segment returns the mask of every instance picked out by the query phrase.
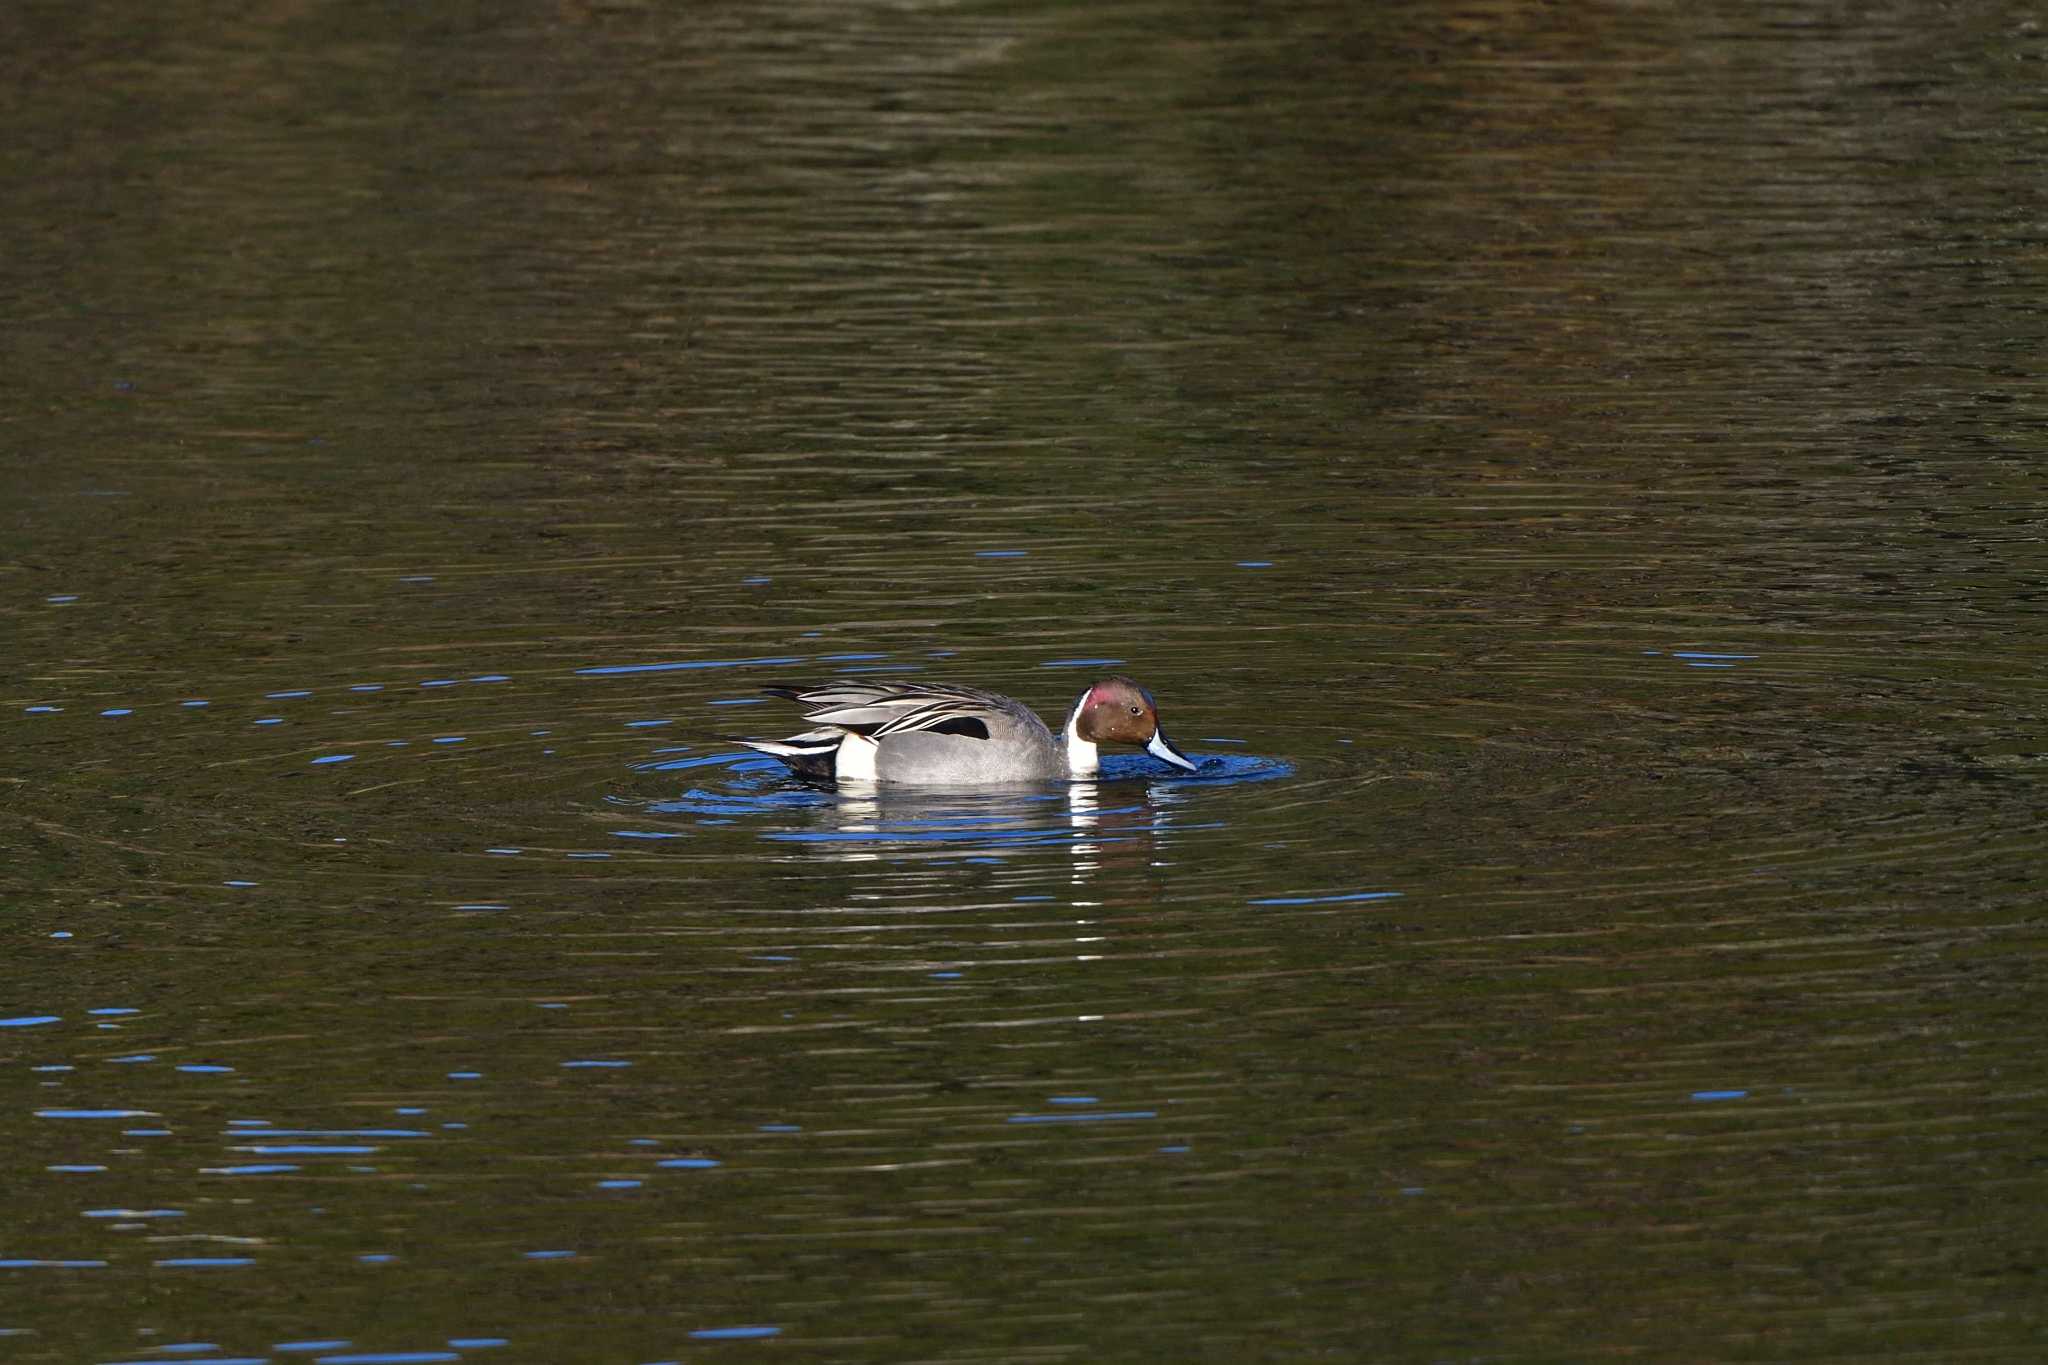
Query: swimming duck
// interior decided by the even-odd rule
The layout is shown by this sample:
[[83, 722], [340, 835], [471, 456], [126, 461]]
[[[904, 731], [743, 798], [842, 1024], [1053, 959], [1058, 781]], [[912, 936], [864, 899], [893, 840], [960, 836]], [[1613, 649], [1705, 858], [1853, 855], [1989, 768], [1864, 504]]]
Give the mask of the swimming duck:
[[1174, 767], [1192, 771], [1198, 766], [1166, 740], [1151, 694], [1128, 677], [1111, 676], [1095, 683], [1076, 700], [1057, 735], [1021, 702], [996, 693], [962, 685], [922, 682], [841, 680], [813, 687], [769, 686], [762, 690], [803, 704], [806, 719], [819, 727], [782, 741], [736, 740], [747, 747], [778, 758], [793, 771], [806, 777], [935, 785], [981, 785], [1094, 778], [1099, 770], [1099, 746], [1106, 743], [1135, 745]]

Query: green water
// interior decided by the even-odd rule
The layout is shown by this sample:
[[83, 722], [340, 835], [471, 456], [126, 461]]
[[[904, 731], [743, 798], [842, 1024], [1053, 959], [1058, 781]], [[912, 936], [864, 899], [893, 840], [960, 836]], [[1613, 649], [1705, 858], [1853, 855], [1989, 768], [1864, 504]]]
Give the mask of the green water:
[[[2038, 1360], [2042, 1354], [2044, 390], [2043, 30], [2024, 6], [1546, 7], [987, 5], [18, 6], [0, 19], [0, 376], [0, 1326], [9, 1360], [426, 1358], [635, 1364], [769, 1351], [828, 1361]], [[1136, 675], [1206, 776], [1170, 781], [1136, 757], [1100, 788], [944, 798], [805, 789], [718, 738], [798, 728], [759, 688], [850, 669], [997, 687], [1056, 717], [1100, 671]]]

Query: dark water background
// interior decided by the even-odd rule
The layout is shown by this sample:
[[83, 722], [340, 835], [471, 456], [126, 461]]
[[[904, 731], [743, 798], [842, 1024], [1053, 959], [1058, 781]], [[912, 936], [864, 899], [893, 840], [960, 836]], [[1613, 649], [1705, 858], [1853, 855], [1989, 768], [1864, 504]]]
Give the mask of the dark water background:
[[[0, 1331], [7, 1360], [680, 1360], [772, 1352], [819, 1360], [2037, 1360], [2048, 1354], [2042, 699], [2048, 204], [2048, 30], [2032, 5], [1395, 4], [73, 4], [0, 12]], [[1136, 758], [1100, 788], [960, 798], [836, 795], [793, 786], [715, 737], [788, 732], [757, 686], [869, 669], [996, 686], [1054, 714], [1108, 667], [1146, 681], [1204, 776], [1166, 781]]]

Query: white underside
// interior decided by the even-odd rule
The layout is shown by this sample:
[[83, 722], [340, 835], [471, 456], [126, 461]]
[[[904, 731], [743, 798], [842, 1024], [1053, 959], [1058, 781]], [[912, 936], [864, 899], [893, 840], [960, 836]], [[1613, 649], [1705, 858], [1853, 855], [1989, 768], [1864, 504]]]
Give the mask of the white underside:
[[836, 752], [834, 766], [834, 775], [838, 780], [873, 781], [877, 779], [877, 758], [879, 747], [876, 741], [857, 733], [845, 732]]

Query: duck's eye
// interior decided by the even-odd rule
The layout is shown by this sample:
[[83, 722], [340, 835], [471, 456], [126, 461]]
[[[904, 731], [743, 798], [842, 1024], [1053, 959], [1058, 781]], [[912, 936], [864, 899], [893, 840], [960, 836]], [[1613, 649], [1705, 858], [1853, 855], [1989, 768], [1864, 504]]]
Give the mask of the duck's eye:
[[1135, 715], [1142, 715], [1142, 708], [1136, 704], [1129, 707], [1130, 714]]

